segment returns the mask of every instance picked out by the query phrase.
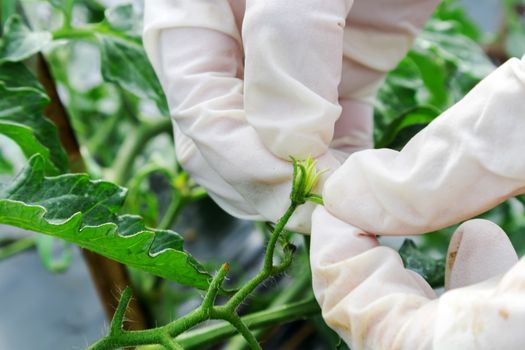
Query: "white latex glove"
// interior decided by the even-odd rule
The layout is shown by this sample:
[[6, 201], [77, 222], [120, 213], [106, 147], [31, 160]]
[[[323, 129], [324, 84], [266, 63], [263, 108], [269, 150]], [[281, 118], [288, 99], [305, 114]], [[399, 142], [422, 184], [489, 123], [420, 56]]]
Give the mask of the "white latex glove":
[[312, 223], [311, 259], [314, 291], [323, 311], [324, 318], [353, 349], [523, 349], [525, 342], [525, 259], [519, 262], [505, 234], [495, 224], [482, 220], [472, 220], [459, 227], [450, 243], [446, 275], [446, 288], [465, 287], [447, 291], [438, 299], [427, 283], [415, 273], [405, 269], [397, 251], [378, 245], [375, 235], [415, 234], [438, 229], [459, 222], [489, 209], [508, 198], [525, 191], [525, 61], [512, 58], [479, 84], [462, 100], [439, 117], [410, 141], [400, 152], [389, 150], [367, 150], [355, 153], [326, 182], [323, 195], [326, 208], [318, 208], [314, 213]]
[[[394, 67], [406, 53], [419, 29], [437, 4], [437, 0], [359, 0], [352, 6], [352, 0], [299, 0], [295, 1], [267, 0], [230, 1], [224, 0], [150, 0], [145, 2], [144, 46], [165, 90], [173, 119], [178, 159], [195, 180], [207, 189], [211, 197], [232, 215], [247, 219], [276, 221], [289, 207], [292, 169], [289, 155], [302, 160], [310, 155], [318, 158], [320, 168], [334, 170], [353, 151], [371, 147], [372, 141], [372, 99], [385, 73]], [[310, 232], [311, 203], [299, 208], [287, 228], [301, 232]]]

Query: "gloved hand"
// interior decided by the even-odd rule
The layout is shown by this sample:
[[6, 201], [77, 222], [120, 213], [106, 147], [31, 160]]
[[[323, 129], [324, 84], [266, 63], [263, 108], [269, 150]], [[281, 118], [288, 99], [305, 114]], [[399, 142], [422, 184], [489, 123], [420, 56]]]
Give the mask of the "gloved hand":
[[[321, 168], [334, 170], [353, 151], [371, 147], [372, 141], [372, 99], [386, 72], [396, 66], [409, 48], [419, 29], [439, 0], [387, 0], [367, 1], [335, 0], [329, 1], [307, 0], [293, 1], [271, 0], [156, 0], [145, 2], [144, 46], [166, 93], [173, 120], [178, 160], [196, 181], [206, 188], [213, 199], [232, 215], [248, 219], [275, 221], [284, 213], [289, 205], [292, 171], [290, 156], [300, 159], [315, 156]], [[300, 207], [289, 222], [288, 229], [309, 233], [311, 213], [314, 207], [311, 203]]]
[[323, 194], [325, 207], [316, 209], [312, 221], [311, 259], [314, 291], [322, 309], [324, 318], [353, 349], [523, 349], [525, 342], [525, 259], [516, 264], [517, 257], [504, 232], [492, 223], [482, 220], [469, 221], [458, 228], [451, 241], [447, 262], [446, 281], [447, 292], [438, 298], [430, 287], [419, 275], [405, 269], [397, 251], [378, 245], [375, 235], [417, 234], [442, 228], [486, 211], [510, 197], [525, 192], [525, 60], [511, 59], [476, 86], [465, 98], [444, 113], [418, 134], [399, 152], [385, 149], [360, 151], [354, 154], [326, 181]]

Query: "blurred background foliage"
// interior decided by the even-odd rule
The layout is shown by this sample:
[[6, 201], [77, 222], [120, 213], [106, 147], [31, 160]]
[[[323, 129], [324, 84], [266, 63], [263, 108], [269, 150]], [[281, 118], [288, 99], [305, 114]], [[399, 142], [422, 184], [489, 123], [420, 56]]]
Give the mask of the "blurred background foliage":
[[[17, 11], [34, 33], [52, 33], [37, 37], [56, 83], [60, 98], [67, 110], [78, 141], [85, 168], [92, 178], [109, 180], [130, 189], [122, 212], [141, 215], [149, 227], [172, 228], [184, 236], [186, 249], [212, 270], [224, 261], [232, 262], [233, 281], [242, 283], [258, 269], [268, 231], [266, 225], [236, 220], [222, 211], [206, 196], [205, 191], [192, 181], [176, 162], [171, 126], [163, 93], [141, 46], [142, 1], [57, 0], [43, 1], [38, 0], [4, 1], [2, 5], [2, 25]], [[387, 77], [375, 103], [375, 146], [399, 149], [415, 134], [447, 108], [460, 99], [478, 82], [509, 57], [521, 57], [525, 51], [525, 0], [505, 0], [502, 4], [502, 17], [495, 31], [484, 32], [468, 16], [458, 1], [444, 0], [425, 27], [409, 53]], [[163, 324], [193, 309], [201, 300], [191, 289], [131, 268], [130, 275], [139, 299], [144, 304], [149, 324]], [[300, 249], [291, 271], [261, 289], [242, 310], [247, 313], [311, 296], [310, 279], [306, 249], [308, 241], [295, 234], [291, 239]], [[405, 241], [385, 240], [385, 244], [399, 248], [406, 265], [420, 273], [435, 287], [442, 287], [444, 259], [450, 236], [455, 226]], [[295, 322], [284, 327], [271, 327], [259, 333], [268, 349], [307, 349], [344, 347], [318, 316], [310, 321]], [[55, 273], [66, 270], [71, 259], [71, 246], [56, 239], [45, 237], [3, 235], [0, 239], [0, 260], [36, 246], [46, 268]], [[500, 225], [507, 232], [520, 257], [525, 253], [525, 212], [523, 202], [515, 197], [481, 216]], [[17, 145], [3, 136], [0, 140], [0, 180], [7, 183], [22, 167], [26, 158]], [[242, 349], [245, 343], [234, 337], [224, 345], [225, 350]], [[24, 62], [34, 71], [34, 58]]]

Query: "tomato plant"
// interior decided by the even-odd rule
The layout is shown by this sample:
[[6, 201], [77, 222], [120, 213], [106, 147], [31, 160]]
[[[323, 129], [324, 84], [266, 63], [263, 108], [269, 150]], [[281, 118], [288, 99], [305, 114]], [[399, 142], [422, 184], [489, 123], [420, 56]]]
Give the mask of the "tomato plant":
[[[297, 206], [309, 199], [318, 203], [323, 199], [310, 193], [317, 171], [313, 162], [295, 162], [294, 186], [291, 190], [292, 205], [275, 227], [262, 223], [235, 223], [210, 203], [203, 188], [194, 182], [175, 160], [171, 123], [162, 89], [144, 53], [140, 37], [141, 6], [135, 3], [108, 8], [95, 0], [4, 1], [2, 5], [2, 34], [0, 45], [0, 223], [34, 232], [30, 237], [14, 237], [0, 242], [0, 260], [36, 246], [45, 266], [56, 273], [68, 268], [73, 244], [120, 263], [126, 277], [116, 288], [125, 289], [117, 306], [116, 300], [104, 300], [110, 314], [116, 308], [107, 334], [88, 349], [114, 349], [131, 346], [152, 345], [167, 349], [206, 348], [227, 340], [227, 349], [260, 348], [259, 342], [280, 324], [306, 318], [301, 324], [291, 324], [302, 337], [292, 344], [305, 344], [305, 338], [327, 347], [343, 347], [337, 337], [324, 325], [311, 291], [307, 252], [308, 238], [285, 231], [284, 225]], [[401, 148], [412, 136], [465, 94], [495, 67], [496, 57], [489, 57], [480, 44], [481, 34], [455, 1], [444, 1], [419, 36], [410, 52], [387, 77], [379, 92], [375, 107], [375, 141], [377, 147]], [[240, 224], [244, 230], [257, 229], [258, 247], [247, 259], [262, 262], [262, 268], [244, 273], [242, 264], [234, 261], [223, 262], [200, 253], [200, 260], [190, 253], [201, 237], [196, 237], [195, 228], [207, 221], [223, 225], [214, 231], [234, 229]], [[418, 272], [437, 289], [443, 285], [444, 255], [452, 227], [414, 240], [406, 240], [399, 250], [407, 267]], [[512, 199], [484, 215], [499, 223], [509, 234], [519, 254], [525, 253], [525, 241], [519, 233], [525, 226], [524, 208], [519, 199]], [[116, 276], [99, 267], [109, 262], [91, 257], [96, 278], [114, 281]], [[141, 313], [147, 329], [137, 330], [127, 329], [125, 319]], [[517, 18], [512, 17], [512, 39], [520, 34]], [[211, 319], [226, 321], [194, 329], [189, 328]], [[195, 305], [201, 292], [205, 294], [199, 306], [188, 311], [185, 302]], [[133, 292], [147, 311], [135, 304], [128, 307]], [[53, 253], [57, 245], [63, 247], [58, 259]], [[230, 250], [236, 244], [229, 241], [225, 247]], [[234, 283], [225, 283], [226, 277], [231, 275]], [[215, 243], [228, 238], [213, 237]], [[174, 308], [179, 318], [171, 317]], [[272, 346], [283, 347], [283, 341]]]

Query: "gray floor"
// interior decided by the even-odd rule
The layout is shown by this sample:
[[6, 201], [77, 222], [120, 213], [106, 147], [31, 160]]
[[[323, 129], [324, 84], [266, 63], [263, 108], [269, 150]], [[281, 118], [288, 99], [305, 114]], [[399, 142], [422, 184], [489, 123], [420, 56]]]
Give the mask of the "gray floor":
[[74, 260], [69, 270], [62, 274], [52, 274], [44, 269], [35, 250], [25, 252], [4, 261], [0, 262], [0, 350], [56, 350], [83, 349], [102, 335], [105, 323], [103, 311], [98, 300], [79, 252], [75, 248]]

